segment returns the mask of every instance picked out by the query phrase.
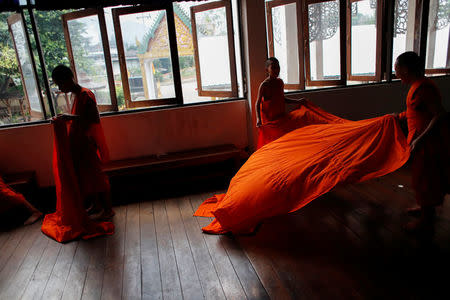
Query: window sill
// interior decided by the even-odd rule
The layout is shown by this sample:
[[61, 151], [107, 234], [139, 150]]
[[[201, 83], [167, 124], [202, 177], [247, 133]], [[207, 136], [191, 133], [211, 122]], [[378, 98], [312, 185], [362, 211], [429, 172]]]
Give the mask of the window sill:
[[[334, 86], [315, 88], [307, 88], [303, 90], [293, 90], [285, 93], [286, 95], [303, 94], [301, 93], [317, 92], [335, 90], [340, 90], [357, 88], [374, 86], [400, 82], [400, 79], [394, 78], [390, 81], [386, 81], [386, 80], [379, 82], [364, 83], [354, 84], [342, 86]], [[443, 74], [435, 75], [427, 74], [426, 76], [434, 79], [435, 78], [450, 78], [450, 74]]]
[[[207, 105], [211, 105], [224, 103], [236, 101], [247, 100], [247, 99], [242, 97], [240, 98], [236, 98], [220, 100], [199, 102], [197, 103], [181, 104], [165, 105], [149, 107], [139, 108], [128, 110], [119, 111], [103, 112], [100, 113], [101, 116], [112, 116], [116, 115], [127, 114], [140, 113], [150, 111], [157, 111], [178, 108], [191, 107], [196, 106]], [[50, 124], [50, 119], [45, 120], [35, 121], [30, 122], [18, 123], [4, 125], [0, 125], [0, 130], [14, 128], [31, 126], [43, 124]]]

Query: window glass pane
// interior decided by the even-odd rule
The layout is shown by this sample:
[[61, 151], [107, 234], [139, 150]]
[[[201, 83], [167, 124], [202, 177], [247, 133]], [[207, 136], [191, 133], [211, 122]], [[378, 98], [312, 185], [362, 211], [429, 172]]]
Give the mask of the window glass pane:
[[352, 2], [351, 31], [351, 75], [367, 76], [371, 76], [375, 75], [376, 61], [376, 41], [377, 37], [376, 22], [376, 10], [377, 0], [364, 0], [360, 1]]
[[413, 51], [414, 47], [414, 39], [415, 5], [415, 0], [395, 0], [394, 20], [393, 43], [393, 56], [392, 71], [394, 71], [394, 67], [395, 61], [398, 56], [404, 52], [409, 51]]
[[[57, 114], [66, 112], [70, 112], [71, 104], [65, 94], [61, 93], [56, 86], [52, 82], [51, 74], [53, 69], [60, 64], [70, 66], [70, 62], [68, 56], [62, 23], [61, 15], [70, 12], [70, 10], [46, 11], [33, 10], [35, 19], [41, 42], [42, 51], [46, 65], [48, 80], [49, 78], [54, 110]], [[42, 78], [42, 71], [39, 64], [37, 64], [39, 77]], [[38, 58], [35, 54], [35, 61], [38, 62]], [[31, 32], [31, 26], [29, 26], [29, 32]], [[48, 105], [46, 100], [44, 105]], [[46, 96], [44, 92], [44, 99]]]
[[166, 14], [165, 10], [159, 10], [155, 11], [145, 12], [123, 15], [119, 16], [124, 47], [128, 79], [132, 101], [139, 101], [153, 99], [175, 98], [175, 94], [172, 65], [170, 53]]
[[70, 20], [67, 22], [74, 59], [77, 78], [80, 85], [90, 89], [95, 95], [98, 104], [111, 104], [109, 85], [107, 77], [105, 61], [100, 31], [99, 23], [97, 14], [92, 16], [84, 17], [78, 19]]
[[287, 5], [277, 6], [272, 8], [272, 22], [273, 34], [274, 56], [280, 61], [280, 77], [285, 83], [292, 84], [299, 84], [299, 68], [298, 49], [297, 12], [296, 3], [292, 3]]
[[[228, 53], [228, 39], [226, 21], [225, 8], [216, 9], [196, 14], [196, 20], [199, 48], [200, 70], [203, 89], [209, 91], [231, 91], [229, 51]], [[198, 91], [192, 32], [191, 15], [190, 7], [200, 5], [216, 1], [205, 1], [199, 2], [187, 1], [173, 3], [177, 41], [178, 52], [180, 64], [182, 87], [184, 103], [192, 103], [215, 100], [226, 99], [226, 97], [198, 96]], [[239, 96], [243, 97], [241, 70], [241, 59], [239, 49], [239, 37], [237, 13], [237, 2], [232, 0], [232, 10], [234, 31], [235, 55], [237, 73]]]
[[450, 68], [447, 62], [449, 47], [449, 42], [450, 0], [430, 0], [430, 4], [428, 28], [427, 48], [426, 63], [426, 69]]
[[339, 1], [327, 1], [329, 2], [317, 3], [308, 5], [309, 38], [310, 56], [310, 64], [311, 80], [335, 80], [340, 79], [340, 42], [339, 9]]
[[206, 91], [231, 91], [231, 80], [227, 28], [226, 11], [225, 7], [218, 8], [196, 13], [195, 18], [197, 33], [200, 72], [202, 83], [202, 89]]
[[30, 108], [31, 112], [34, 112], [41, 117], [43, 112], [40, 101], [39, 92], [32, 62], [30, 50], [26, 39], [24, 27], [22, 21], [18, 21], [11, 25], [11, 29], [14, 41], [16, 47], [21, 73], [22, 71], [22, 83], [24, 87], [25, 93], [25, 97], [28, 101]]
[[12, 14], [8, 13], [0, 13], [0, 98], [0, 125], [19, 123], [42, 119], [42, 116], [36, 117], [31, 115], [30, 104], [26, 101], [23, 84], [17, 61], [15, 48], [10, 34], [8, 28], [7, 18]]

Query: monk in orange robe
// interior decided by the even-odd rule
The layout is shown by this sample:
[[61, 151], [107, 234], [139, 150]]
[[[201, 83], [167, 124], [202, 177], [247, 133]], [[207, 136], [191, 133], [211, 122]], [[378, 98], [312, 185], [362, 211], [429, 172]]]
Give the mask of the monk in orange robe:
[[102, 169], [102, 164], [109, 160], [109, 156], [100, 122], [99, 114], [96, 102], [95, 95], [88, 89], [80, 86], [74, 81], [72, 71], [67, 67], [61, 65], [55, 68], [52, 74], [52, 78], [62, 92], [66, 93], [71, 92], [74, 97], [71, 114], [62, 114], [56, 117], [69, 122], [69, 129], [68, 133], [75, 172], [77, 176], [81, 195], [85, 200], [89, 199], [93, 201], [93, 205], [101, 210], [101, 214], [97, 214], [96, 219], [106, 219], [111, 218], [114, 214], [109, 196], [110, 187], [108, 178]]
[[8, 229], [17, 225], [18, 225], [17, 218], [24, 220], [23, 224], [26, 225], [32, 224], [42, 217], [42, 213], [30, 203], [27, 201], [23, 195], [15, 191], [5, 183], [0, 176], [0, 229]]
[[94, 94], [89, 90], [80, 86], [75, 82], [72, 71], [68, 67], [60, 65], [54, 69], [52, 75], [54, 81], [62, 92], [66, 93], [71, 92], [74, 97], [71, 113], [59, 115], [52, 119], [52, 127], [54, 135], [54, 148], [53, 167], [57, 196], [56, 212], [45, 216], [41, 229], [44, 233], [60, 242], [66, 242], [80, 237], [86, 239], [101, 235], [114, 234], [114, 224], [110, 222], [95, 222], [89, 218], [84, 207], [84, 203], [88, 197], [95, 197], [99, 196], [98, 201], [103, 208], [101, 215], [96, 219], [105, 219], [110, 218], [114, 215], [109, 196], [109, 182], [107, 176], [102, 170], [102, 165], [108, 158], [108, 154]]
[[270, 57], [266, 62], [266, 72], [268, 76], [260, 85], [255, 108], [257, 121], [255, 125], [259, 128], [258, 135], [257, 149], [261, 148], [264, 145], [280, 137], [286, 133], [295, 129], [295, 125], [290, 118], [286, 116], [285, 105], [287, 103], [296, 103], [300, 105], [304, 103], [304, 99], [291, 99], [284, 96], [284, 83], [282, 79], [278, 78], [280, 71], [279, 61], [274, 57]]
[[407, 120], [408, 130], [407, 140], [410, 146], [411, 156], [412, 186], [415, 191], [418, 206], [407, 210], [410, 214], [419, 218], [406, 224], [406, 230], [415, 231], [427, 228], [432, 228], [435, 212], [435, 207], [442, 204], [448, 187], [448, 175], [445, 174], [448, 169], [448, 159], [449, 153], [448, 142], [448, 119], [446, 111], [443, 107], [440, 93], [433, 81], [425, 77], [423, 63], [417, 54], [413, 52], [405, 52], [398, 57], [395, 64], [396, 75], [404, 84], [411, 85], [406, 100], [407, 110], [398, 115], [399, 120]]

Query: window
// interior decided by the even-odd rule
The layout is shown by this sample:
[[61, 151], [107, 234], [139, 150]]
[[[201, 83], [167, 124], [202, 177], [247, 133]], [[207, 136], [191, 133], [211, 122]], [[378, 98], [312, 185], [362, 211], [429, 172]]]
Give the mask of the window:
[[306, 85], [309, 86], [345, 85], [345, 71], [346, 67], [342, 59], [345, 54], [345, 34], [342, 33], [341, 5], [345, 5], [339, 1], [317, 0], [307, 0], [303, 18], [304, 22], [305, 63], [306, 77]]
[[[425, 35], [421, 31], [421, 26], [428, 16], [428, 34], [426, 54], [426, 74], [450, 74], [450, 0], [430, 0], [429, 15], [424, 14], [422, 2], [415, 0], [349, 0], [345, 1], [331, 0], [265, 0], [268, 55], [277, 57], [280, 62], [280, 77], [285, 83], [285, 90], [299, 90], [323, 86], [337, 86], [380, 81], [384, 78], [390, 81], [394, 72], [394, 63], [397, 56], [406, 51], [420, 51], [421, 41]], [[387, 20], [386, 15], [392, 15], [393, 20]], [[392, 37], [389, 33], [392, 28]], [[392, 38], [392, 44], [388, 39]]]
[[173, 2], [173, 8], [175, 21], [178, 56], [180, 64], [181, 83], [184, 103], [193, 103], [239, 97], [243, 96], [241, 69], [241, 60], [239, 46], [239, 30], [237, 6], [237, 1], [207, 1], [197, 2], [193, 1]]
[[24, 122], [35, 121], [44, 119], [45, 113], [42, 96], [40, 92], [34, 60], [30, 50], [28, 36], [25, 30], [23, 19], [21, 14], [16, 14], [0, 13], [0, 119], [0, 125], [4, 125]]
[[297, 9], [297, 4], [296, 0], [276, 0], [274, 1], [266, 2], [266, 10], [268, 42], [268, 51], [270, 57], [277, 57], [280, 63], [280, 77], [285, 83], [285, 90], [296, 90], [303, 89], [305, 84], [304, 82], [303, 49], [302, 40], [297, 37], [302, 36], [301, 19], [301, 15], [297, 16], [300, 9]]
[[417, 42], [419, 40], [415, 39], [415, 33], [420, 30], [418, 22], [416, 22], [416, 16], [415, 18], [416, 8], [416, 0], [396, 0], [394, 9], [393, 40], [392, 59], [393, 57], [392, 68], [392, 72], [394, 72], [394, 67], [395, 61], [398, 56], [404, 52], [417, 50], [418, 47]]
[[449, 49], [450, 37], [450, 0], [430, 0], [428, 23], [427, 45], [426, 58], [426, 73], [450, 73], [450, 53]]
[[174, 55], [171, 49], [171, 42], [169, 38], [168, 25], [168, 14], [167, 10], [150, 10], [145, 7], [126, 7], [124, 8], [117, 8], [112, 10], [120, 65], [125, 102], [127, 107], [135, 107], [150, 106], [176, 103], [173, 63]]
[[381, 16], [382, 8], [382, 0], [350, 0], [347, 10], [347, 39], [350, 43], [347, 46], [347, 65], [348, 79], [352, 81], [381, 81], [381, 44], [382, 40], [381, 36], [382, 32], [381, 30], [382, 20]]
[[75, 76], [79, 84], [88, 88], [95, 94], [98, 106], [100, 111], [112, 111], [116, 106], [116, 95], [111, 71], [112, 69], [109, 53], [109, 45], [106, 32], [104, 15], [102, 10], [92, 9], [72, 12], [62, 15], [63, 25], [70, 63]]

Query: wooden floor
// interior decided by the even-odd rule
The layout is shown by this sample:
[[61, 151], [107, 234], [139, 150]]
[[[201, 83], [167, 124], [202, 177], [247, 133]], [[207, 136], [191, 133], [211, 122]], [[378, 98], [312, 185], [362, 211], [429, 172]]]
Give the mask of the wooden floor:
[[202, 234], [200, 228], [209, 223], [211, 219], [192, 217], [193, 212], [203, 200], [210, 196], [213, 192], [149, 201], [141, 199], [136, 203], [115, 207], [116, 233], [112, 236], [60, 244], [48, 238], [40, 232], [40, 223], [0, 234], [0, 299], [250, 299], [449, 299], [450, 265], [450, 207], [447, 202], [439, 212], [435, 233], [415, 237], [404, 233], [400, 226], [409, 219], [401, 211], [414, 203], [407, 170], [401, 170], [387, 176], [361, 184], [337, 188], [294, 214], [273, 218], [264, 222], [255, 235], [234, 237]]

